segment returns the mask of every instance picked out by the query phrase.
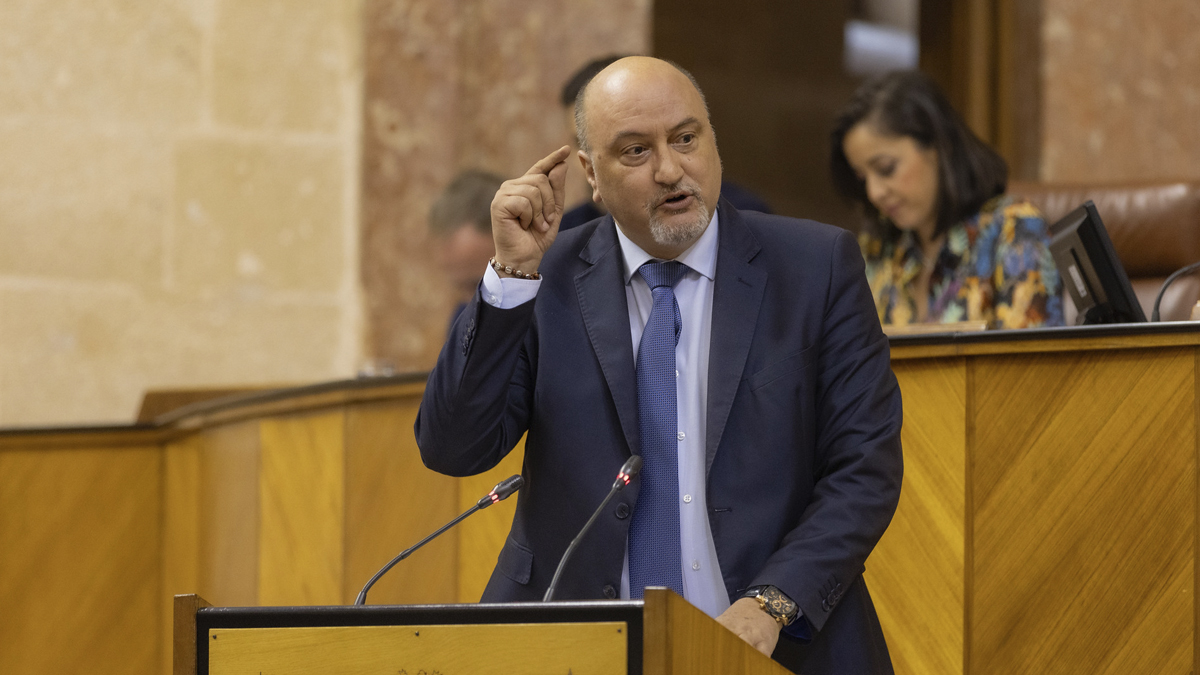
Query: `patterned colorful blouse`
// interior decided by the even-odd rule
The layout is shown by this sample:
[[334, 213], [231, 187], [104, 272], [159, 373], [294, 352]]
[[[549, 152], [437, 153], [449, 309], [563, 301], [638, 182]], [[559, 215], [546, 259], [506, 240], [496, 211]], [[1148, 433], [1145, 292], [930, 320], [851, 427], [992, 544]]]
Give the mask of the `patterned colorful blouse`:
[[[989, 328], [1016, 328], [1063, 325], [1062, 285], [1049, 248], [1048, 226], [1034, 205], [1004, 195], [990, 200], [976, 216], [949, 228], [931, 277], [926, 323], [986, 320]], [[866, 263], [866, 271], [881, 323], [899, 325], [915, 323], [918, 317], [914, 286], [925, 264], [914, 232], [905, 231], [894, 244], [863, 234], [859, 240]]]

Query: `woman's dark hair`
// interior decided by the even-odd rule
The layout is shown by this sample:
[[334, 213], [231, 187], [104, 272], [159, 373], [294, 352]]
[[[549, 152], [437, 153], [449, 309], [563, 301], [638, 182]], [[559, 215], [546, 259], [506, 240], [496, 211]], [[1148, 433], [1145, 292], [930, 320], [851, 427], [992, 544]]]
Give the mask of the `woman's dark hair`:
[[883, 220], [868, 198], [863, 180], [857, 176], [846, 158], [843, 147], [845, 136], [858, 124], [866, 122], [882, 134], [911, 137], [922, 148], [936, 150], [938, 161], [937, 222], [934, 236], [940, 236], [951, 226], [976, 214], [987, 200], [1005, 192], [1008, 172], [1005, 161], [971, 131], [930, 78], [916, 71], [897, 71], [873, 78], [861, 85], [836, 120], [831, 135], [831, 176], [836, 189], [846, 200], [861, 204], [869, 221], [882, 239], [894, 241], [900, 231], [892, 224]]

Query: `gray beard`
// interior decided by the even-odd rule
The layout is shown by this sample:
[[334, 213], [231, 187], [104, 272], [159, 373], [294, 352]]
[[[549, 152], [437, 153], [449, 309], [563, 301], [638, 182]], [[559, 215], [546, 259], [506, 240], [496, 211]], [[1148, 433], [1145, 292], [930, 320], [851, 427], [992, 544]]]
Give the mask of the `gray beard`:
[[649, 224], [651, 237], [657, 244], [674, 248], [683, 245], [689, 245], [697, 241], [704, 232], [711, 219], [711, 215], [708, 210], [706, 204], [699, 200], [698, 191], [693, 191], [697, 198], [699, 206], [699, 211], [694, 221], [671, 225], [662, 221], [653, 207], [648, 207], [649, 213]]

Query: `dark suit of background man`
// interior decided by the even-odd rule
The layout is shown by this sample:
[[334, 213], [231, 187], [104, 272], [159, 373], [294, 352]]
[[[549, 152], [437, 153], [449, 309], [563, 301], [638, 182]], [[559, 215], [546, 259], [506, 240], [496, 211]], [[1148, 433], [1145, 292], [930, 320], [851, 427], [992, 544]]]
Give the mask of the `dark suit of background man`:
[[[458, 320], [430, 378], [415, 428], [426, 466], [452, 476], [479, 473], [496, 465], [527, 431], [524, 492], [483, 601], [538, 601], [566, 547], [604, 496], [623, 462], [635, 451], [646, 457], [646, 469], [583, 541], [559, 583], [559, 599], [641, 597], [641, 588], [629, 588], [635, 572], [634, 540], [648, 526], [665, 533], [677, 517], [676, 544], [658, 546], [668, 574], [681, 577], [684, 596], [761, 651], [804, 673], [891, 673], [886, 645], [862, 576], [865, 560], [888, 525], [898, 502], [902, 471], [900, 396], [854, 237], [840, 229], [808, 221], [738, 211], [718, 197], [722, 169], [703, 97], [688, 74], [661, 60], [632, 56], [607, 67], [588, 84], [579, 99], [580, 160], [594, 194], [611, 214], [559, 235], [569, 148], [561, 148], [501, 187], [491, 205], [498, 271], [489, 267], [479, 292]], [[643, 333], [663, 334], [651, 314], [656, 302], [639, 266], [650, 258], [687, 264], [675, 289], [677, 417], [668, 433], [679, 438], [677, 454], [647, 456], [642, 437], [662, 438], [659, 428], [643, 433], [637, 352], [661, 353], [662, 340], [638, 347]], [[652, 462], [678, 462], [679, 487], [666, 502], [678, 515], [631, 526], [663, 490], [645, 481]], [[749, 593], [779, 598], [792, 614], [776, 619]], [[649, 569], [639, 552], [635, 573]]]

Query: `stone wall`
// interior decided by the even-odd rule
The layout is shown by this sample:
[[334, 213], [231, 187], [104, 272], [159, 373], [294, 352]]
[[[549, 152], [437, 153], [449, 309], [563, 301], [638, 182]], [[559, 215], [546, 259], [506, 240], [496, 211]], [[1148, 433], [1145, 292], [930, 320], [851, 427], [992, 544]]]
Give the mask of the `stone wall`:
[[1195, 0], [1042, 0], [1043, 80], [1041, 179], [1052, 181], [1106, 181], [1182, 179], [1200, 180], [1200, 3]]
[[130, 421], [146, 389], [292, 384], [353, 376], [365, 364], [417, 371], [431, 366], [443, 339], [450, 302], [429, 254], [425, 218], [431, 200], [460, 168], [477, 167], [517, 174], [567, 138], [556, 97], [563, 81], [583, 62], [611, 52], [648, 52], [650, 0], [13, 0], [0, 5], [0, 427]]
[[357, 278], [361, 96], [361, 3], [345, 0], [17, 0], [0, 3], [0, 426], [130, 421], [145, 389], [317, 381], [354, 374], [361, 355], [361, 295]]

